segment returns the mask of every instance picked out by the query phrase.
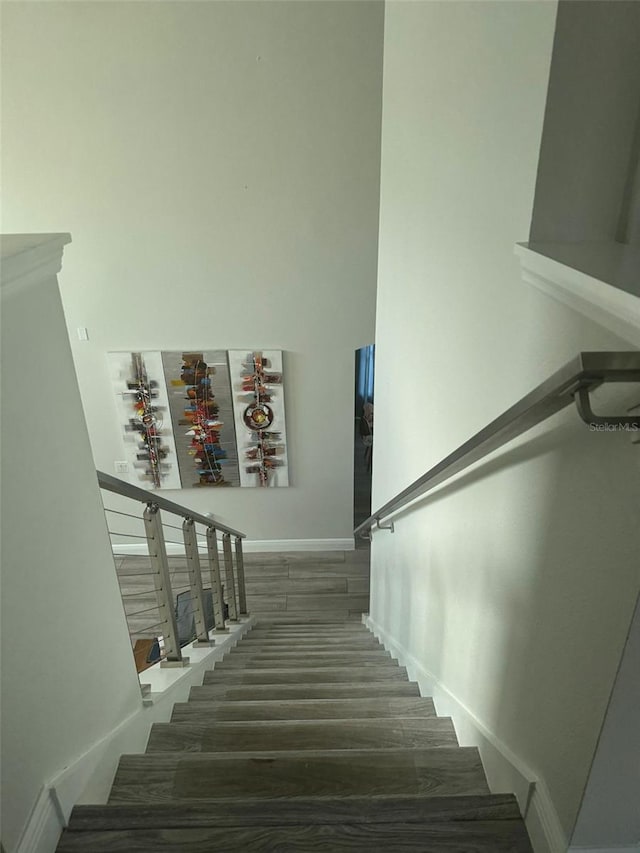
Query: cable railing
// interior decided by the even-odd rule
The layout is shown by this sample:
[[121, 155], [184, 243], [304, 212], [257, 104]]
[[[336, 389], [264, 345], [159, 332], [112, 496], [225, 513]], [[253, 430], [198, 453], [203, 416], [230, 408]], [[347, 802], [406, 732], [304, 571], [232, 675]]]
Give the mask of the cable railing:
[[640, 383], [640, 351], [620, 352], [584, 352], [580, 354], [441, 461], [379, 508], [353, 530], [355, 536], [369, 537], [374, 529], [394, 530], [393, 522], [383, 526], [381, 522], [491, 453], [574, 402], [582, 421], [598, 429], [625, 428], [640, 430], [640, 412], [635, 407], [636, 414], [605, 416], [594, 413], [591, 403], [591, 392], [601, 385], [609, 383]]
[[[227, 622], [238, 622], [247, 615], [242, 540], [246, 535], [209, 516], [202, 515], [161, 496], [99, 471], [97, 477], [102, 490], [106, 517], [125, 615], [138, 672], [157, 662], [164, 666], [186, 666], [190, 660], [181, 653], [184, 645], [213, 646], [215, 641], [210, 635], [228, 633]], [[114, 494], [140, 507], [139, 511], [126, 511], [121, 505], [109, 507], [106, 493]]]

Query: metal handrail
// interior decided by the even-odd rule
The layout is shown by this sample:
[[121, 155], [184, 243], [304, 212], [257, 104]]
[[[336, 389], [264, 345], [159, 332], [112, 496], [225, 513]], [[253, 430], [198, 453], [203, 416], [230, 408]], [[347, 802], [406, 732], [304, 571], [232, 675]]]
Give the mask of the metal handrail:
[[[454, 451], [373, 513], [354, 530], [354, 536], [365, 535], [373, 528], [381, 528], [380, 522], [407, 505], [549, 417], [575, 402], [580, 416], [587, 424], [634, 425], [640, 428], [640, 415], [608, 417], [594, 414], [591, 407], [589, 393], [601, 384], [613, 382], [640, 382], [640, 351], [622, 352], [604, 352], [581, 353]], [[387, 525], [387, 529], [393, 529], [393, 525]]]
[[237, 538], [246, 538], [246, 534], [238, 531], [218, 521], [214, 517], [202, 515], [154, 493], [128, 483], [104, 472], [96, 471], [100, 487], [106, 490], [146, 504], [154, 504], [159, 508], [184, 518], [191, 518], [195, 522], [215, 529], [220, 532], [229, 534]]

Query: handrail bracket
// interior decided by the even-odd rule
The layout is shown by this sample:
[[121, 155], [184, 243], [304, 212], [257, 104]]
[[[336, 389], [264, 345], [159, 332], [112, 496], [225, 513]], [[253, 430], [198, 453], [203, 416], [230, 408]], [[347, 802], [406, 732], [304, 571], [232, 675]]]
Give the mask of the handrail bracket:
[[577, 389], [574, 397], [578, 413], [581, 419], [588, 425], [601, 426], [610, 429], [629, 427], [640, 429], [640, 414], [633, 416], [626, 415], [604, 416], [595, 414], [591, 406], [590, 387], [583, 385]]

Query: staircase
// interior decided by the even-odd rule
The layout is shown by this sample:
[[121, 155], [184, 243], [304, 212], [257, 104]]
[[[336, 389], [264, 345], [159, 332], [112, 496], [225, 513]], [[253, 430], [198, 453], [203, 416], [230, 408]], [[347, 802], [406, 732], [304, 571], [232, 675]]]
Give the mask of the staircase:
[[261, 622], [205, 677], [203, 686], [192, 688], [189, 702], [175, 704], [171, 722], [153, 724], [145, 754], [122, 756], [107, 806], [76, 806], [57, 853], [120, 853], [178, 853], [284, 851], [288, 853], [362, 851], [489, 853], [532, 853], [514, 796], [490, 794], [477, 749], [459, 747], [450, 718], [436, 717], [432, 699], [419, 697], [418, 686], [359, 622], [299, 622], [293, 619], [284, 623]]

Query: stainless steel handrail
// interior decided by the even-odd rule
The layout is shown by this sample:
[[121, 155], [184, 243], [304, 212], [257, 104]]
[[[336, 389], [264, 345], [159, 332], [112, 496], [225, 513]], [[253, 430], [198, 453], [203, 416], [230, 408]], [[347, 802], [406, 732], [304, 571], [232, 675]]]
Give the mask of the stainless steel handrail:
[[604, 417], [593, 413], [590, 404], [589, 392], [605, 382], [640, 382], [640, 351], [622, 352], [582, 352], [581, 353], [497, 418], [373, 513], [353, 531], [355, 536], [364, 535], [376, 527], [381, 527], [380, 522], [407, 505], [547, 418], [575, 402], [580, 416], [585, 422], [595, 424], [640, 425], [640, 415]]
[[213, 528], [222, 533], [228, 533], [237, 538], [246, 538], [246, 534], [238, 531], [218, 521], [214, 517], [202, 515], [157, 494], [125, 482], [117, 478], [100, 471], [96, 471], [100, 487], [106, 490], [146, 504], [153, 504], [166, 511], [185, 518], [191, 518], [194, 522]]

